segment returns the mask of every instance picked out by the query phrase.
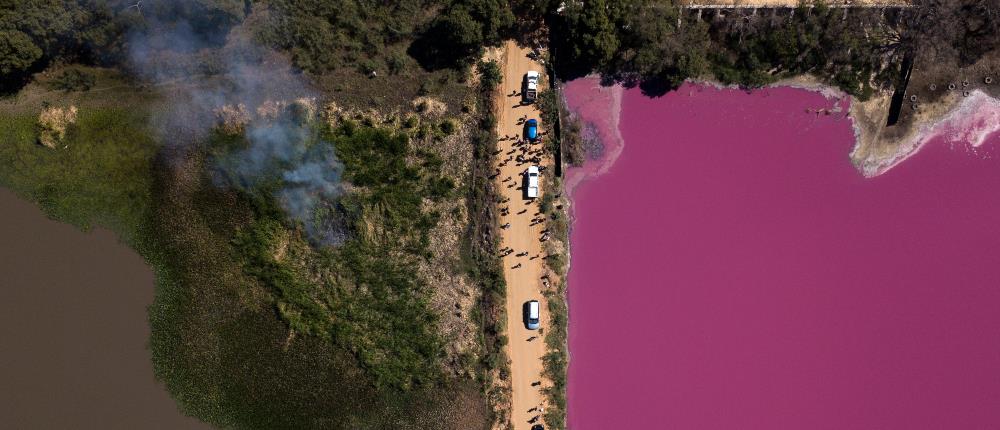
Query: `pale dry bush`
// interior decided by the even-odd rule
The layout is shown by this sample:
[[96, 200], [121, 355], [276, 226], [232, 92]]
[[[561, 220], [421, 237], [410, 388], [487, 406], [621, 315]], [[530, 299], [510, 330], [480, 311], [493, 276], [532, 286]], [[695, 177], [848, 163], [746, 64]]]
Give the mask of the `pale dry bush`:
[[315, 99], [311, 98], [300, 98], [291, 102], [280, 100], [267, 100], [262, 103], [251, 113], [243, 103], [235, 104], [226, 104], [216, 108], [214, 112], [217, 122], [217, 127], [224, 133], [233, 135], [242, 134], [250, 123], [257, 121], [269, 122], [277, 120], [285, 114], [290, 113], [295, 120], [303, 124], [310, 123], [315, 120], [317, 109]]
[[39, 136], [39, 141], [42, 145], [50, 148], [54, 148], [63, 142], [68, 128], [76, 122], [78, 109], [72, 105], [66, 108], [56, 107], [47, 107], [40, 113], [38, 118]]
[[369, 109], [343, 108], [331, 101], [327, 103], [324, 107], [321, 117], [327, 124], [330, 128], [335, 129], [345, 121], [350, 121], [359, 123], [368, 126], [377, 126], [395, 129], [399, 127], [400, 123], [400, 115], [398, 110], [382, 111], [373, 108]]
[[283, 110], [284, 107], [282, 102], [271, 100], [267, 100], [257, 107], [256, 111], [258, 119], [269, 120], [275, 120]]
[[447, 106], [444, 102], [428, 97], [419, 97], [414, 99], [412, 103], [414, 109], [418, 112], [428, 117], [438, 117], [444, 115], [447, 111]]
[[339, 125], [342, 118], [342, 109], [334, 102], [332, 101], [327, 103], [323, 110], [322, 117], [327, 123], [331, 129], [335, 129]]
[[218, 126], [225, 134], [239, 134], [243, 133], [246, 127], [252, 119], [245, 105], [241, 103], [233, 105], [231, 104], [224, 105], [216, 109], [214, 113], [218, 122]]
[[271, 121], [278, 119], [283, 114], [287, 112], [291, 113], [296, 121], [303, 123], [307, 123], [311, 122], [316, 118], [317, 108], [315, 98], [309, 98], [303, 97], [290, 102], [283, 100], [267, 100], [257, 107], [256, 112], [258, 120]]
[[316, 119], [317, 113], [317, 106], [315, 98], [299, 98], [292, 102], [290, 108], [292, 113], [299, 122], [306, 123], [310, 123]]

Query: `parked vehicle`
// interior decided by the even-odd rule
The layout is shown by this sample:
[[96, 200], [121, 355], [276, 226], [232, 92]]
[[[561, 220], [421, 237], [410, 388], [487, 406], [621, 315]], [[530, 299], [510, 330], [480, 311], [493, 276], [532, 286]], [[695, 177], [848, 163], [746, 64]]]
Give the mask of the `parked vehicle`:
[[529, 166], [525, 174], [525, 193], [527, 198], [533, 199], [538, 197], [539, 189], [539, 167], [532, 165], [534, 166]]
[[544, 430], [544, 426], [541, 424], [536, 424], [531, 427], [531, 430]]
[[530, 330], [537, 330], [540, 326], [540, 306], [538, 300], [530, 300], [524, 304], [524, 316], [526, 328]]
[[538, 139], [538, 121], [535, 119], [528, 119], [525, 123], [524, 135], [529, 141], [533, 142]]
[[539, 73], [536, 71], [529, 71], [525, 74], [522, 86], [522, 104], [530, 104], [535, 102], [537, 95], [537, 90], [539, 78]]

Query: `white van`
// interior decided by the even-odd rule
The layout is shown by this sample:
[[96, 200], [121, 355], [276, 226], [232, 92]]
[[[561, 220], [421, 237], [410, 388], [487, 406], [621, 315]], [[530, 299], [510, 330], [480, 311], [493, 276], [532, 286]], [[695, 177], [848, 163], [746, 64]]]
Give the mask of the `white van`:
[[526, 194], [527, 198], [532, 199], [537, 198], [539, 189], [539, 170], [538, 166], [531, 166], [527, 168], [526, 177]]
[[538, 300], [530, 300], [524, 304], [525, 324], [529, 330], [537, 330], [540, 326], [540, 306]]

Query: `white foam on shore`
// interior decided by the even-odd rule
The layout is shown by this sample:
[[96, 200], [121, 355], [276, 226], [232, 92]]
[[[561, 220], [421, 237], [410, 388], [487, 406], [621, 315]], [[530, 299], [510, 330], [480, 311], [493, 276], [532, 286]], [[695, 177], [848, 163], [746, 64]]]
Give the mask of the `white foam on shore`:
[[804, 75], [795, 78], [783, 79], [773, 83], [757, 88], [748, 88], [735, 84], [724, 84], [718, 81], [705, 79], [686, 79], [685, 82], [707, 87], [711, 87], [717, 89], [721, 89], [747, 91], [755, 91], [764, 88], [775, 88], [788, 87], [817, 93], [828, 99], [840, 101], [850, 96], [838, 88], [824, 84], [817, 79], [808, 75]]
[[974, 148], [978, 148], [984, 144], [990, 136], [1000, 131], [1000, 101], [977, 89], [972, 91], [968, 97], [964, 97], [951, 111], [937, 122], [922, 125], [900, 148], [892, 157], [869, 164], [869, 159], [861, 168], [863, 175], [871, 178], [885, 173], [914, 155], [927, 144], [939, 138], [944, 138], [946, 143], [957, 144], [967, 144]]

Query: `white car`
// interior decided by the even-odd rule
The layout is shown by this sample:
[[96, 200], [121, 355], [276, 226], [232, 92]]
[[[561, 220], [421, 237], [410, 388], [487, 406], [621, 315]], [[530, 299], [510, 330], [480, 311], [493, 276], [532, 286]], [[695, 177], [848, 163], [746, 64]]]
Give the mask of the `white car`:
[[526, 189], [526, 194], [527, 198], [532, 199], [538, 197], [539, 185], [539, 168], [536, 166], [531, 166], [527, 168], [526, 176], [526, 180], [527, 184]]
[[530, 104], [536, 101], [537, 91], [539, 79], [539, 73], [536, 71], [528, 71], [524, 77], [522, 92], [522, 104]]
[[538, 300], [531, 300], [526, 302], [523, 309], [526, 328], [530, 330], [537, 330], [540, 326], [540, 308]]

